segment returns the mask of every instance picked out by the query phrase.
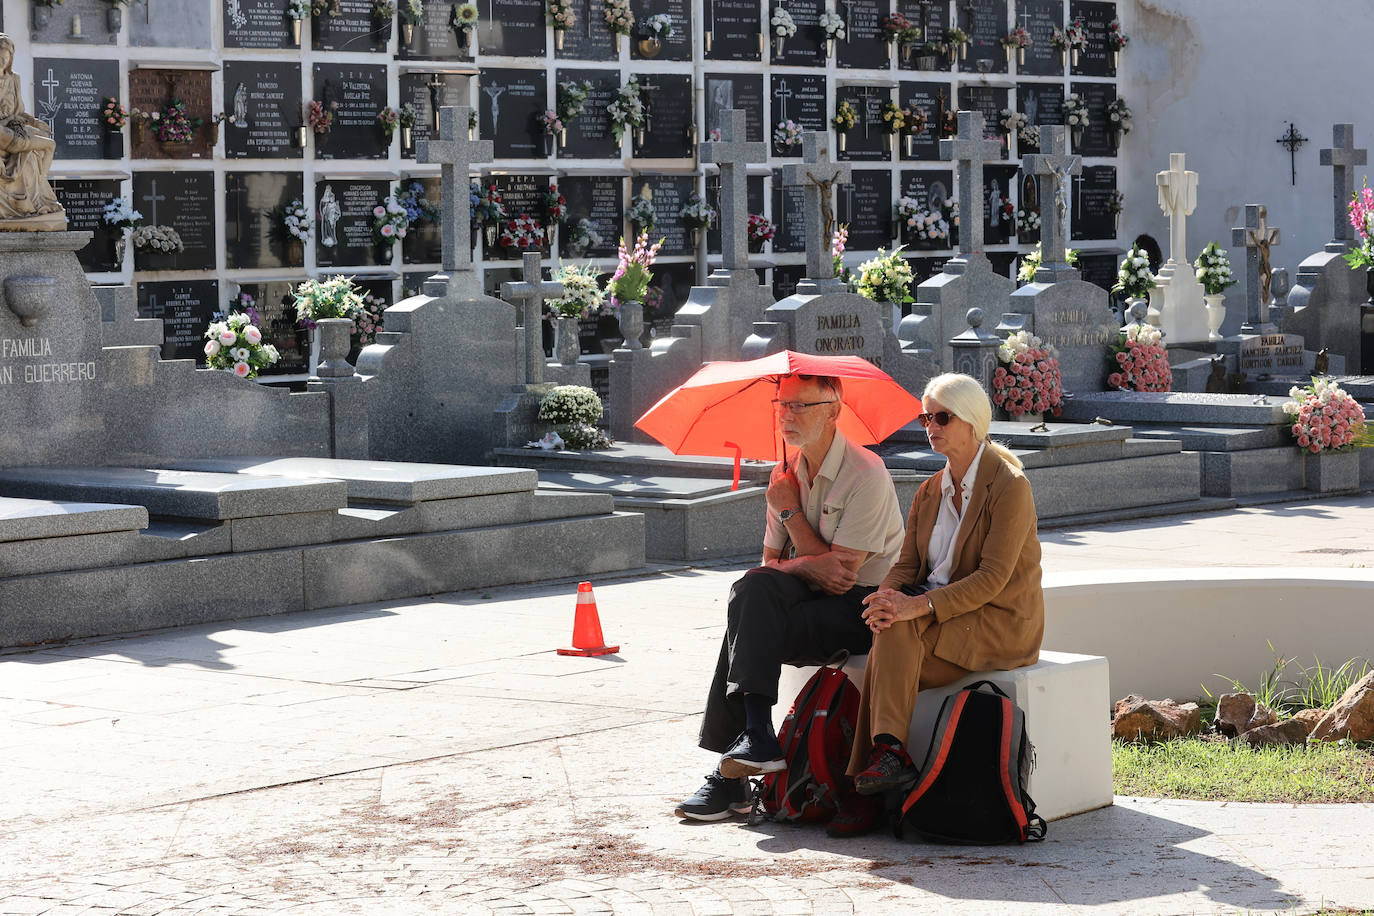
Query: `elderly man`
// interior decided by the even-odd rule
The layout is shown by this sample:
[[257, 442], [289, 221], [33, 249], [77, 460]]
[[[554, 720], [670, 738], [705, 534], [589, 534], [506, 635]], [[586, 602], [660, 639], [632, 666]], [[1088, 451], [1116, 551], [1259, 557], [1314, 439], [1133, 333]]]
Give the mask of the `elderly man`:
[[[881, 459], [847, 440], [835, 429], [843, 392], [839, 378], [793, 375], [780, 378], [774, 406], [779, 430], [794, 460], [791, 469], [780, 464], [774, 469], [767, 491], [767, 516], [762, 563], [734, 583], [728, 603], [727, 627], [704, 715], [699, 745], [724, 756], [703, 787], [676, 807], [676, 816], [696, 820], [718, 820], [750, 810], [747, 776], [785, 769], [772, 718], [782, 664], [818, 664], [842, 649], [856, 654], [869, 652], [872, 635], [862, 616], [864, 599], [876, 589], [898, 556], [905, 531], [892, 480]], [[831, 830], [844, 830], [845, 818], [837, 817]], [[860, 816], [871, 823], [873, 811], [865, 805]]]

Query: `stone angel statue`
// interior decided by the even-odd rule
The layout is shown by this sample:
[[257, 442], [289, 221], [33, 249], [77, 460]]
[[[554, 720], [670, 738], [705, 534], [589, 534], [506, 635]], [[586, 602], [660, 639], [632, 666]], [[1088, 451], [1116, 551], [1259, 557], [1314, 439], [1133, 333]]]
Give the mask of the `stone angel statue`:
[[47, 179], [55, 151], [55, 143], [51, 131], [44, 122], [29, 115], [24, 109], [19, 78], [13, 71], [15, 44], [7, 34], [0, 33], [0, 231], [50, 231], [66, 229], [66, 215]]

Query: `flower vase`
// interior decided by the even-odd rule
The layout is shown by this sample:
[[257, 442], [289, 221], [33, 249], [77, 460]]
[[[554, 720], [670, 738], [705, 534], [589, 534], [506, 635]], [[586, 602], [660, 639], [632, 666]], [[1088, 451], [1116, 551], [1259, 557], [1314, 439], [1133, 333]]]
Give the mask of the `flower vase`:
[[311, 375], [323, 378], [338, 378], [352, 376], [355, 368], [348, 363], [346, 358], [351, 346], [351, 336], [355, 322], [347, 318], [317, 319], [312, 341], [312, 360], [314, 364]]
[[838, 151], [842, 153], [846, 151], [847, 131], [840, 131], [838, 134]]
[[308, 143], [308, 137], [309, 129], [304, 126], [300, 126], [293, 129], [295, 144], [299, 149], [305, 149]]
[[914, 147], [915, 138], [914, 134], [909, 133], [904, 136], [905, 154], [906, 158], [912, 158], [915, 156]]
[[1224, 294], [1204, 295], [1206, 310], [1208, 330], [1208, 340], [1217, 341], [1222, 339], [1220, 328], [1225, 319]]
[[901, 45], [901, 56], [903, 62], [910, 63], [914, 52], [914, 47], [912, 43], [908, 42], [903, 42]]
[[580, 357], [580, 321], [577, 317], [563, 316], [558, 316], [555, 321], [555, 344], [554, 353], [561, 366], [570, 367], [577, 365]]
[[483, 233], [486, 247], [489, 251], [495, 244], [497, 239], [498, 225], [492, 222], [488, 222], [483, 225]]
[[1119, 50], [1114, 50], [1112, 53], [1113, 68], [1115, 71], [1119, 66], [1119, 60], [1120, 54]]
[[690, 231], [691, 247], [694, 249], [699, 248], [701, 244], [703, 236], [703, 231], [699, 228], [692, 227]]
[[1123, 131], [1119, 130], [1111, 130], [1109, 133], [1109, 141], [1112, 152], [1115, 153], [1119, 151]]
[[894, 135], [887, 132], [884, 136], [884, 154], [890, 155], [893, 151], [894, 145]]
[[134, 146], [136, 147], [142, 144], [145, 137], [146, 125], [144, 121], [139, 118], [131, 118], [130, 120], [132, 141]]
[[566, 128], [558, 132], [558, 148], [561, 150], [566, 149], [567, 143], [567, 133]]
[[285, 254], [287, 266], [292, 267], [304, 267], [304, 245], [302, 240], [293, 237], [287, 242]]
[[887, 62], [890, 64], [895, 58], [897, 51], [897, 43], [895, 39], [885, 39], [884, 44], [886, 51]]
[[937, 64], [937, 56], [922, 54], [915, 57], [915, 66], [917, 70], [926, 71], [935, 71]]
[[630, 301], [620, 303], [618, 319], [619, 328], [624, 341], [624, 348], [632, 350], [642, 349], [644, 344], [639, 340], [644, 328], [644, 302]]
[[1022, 46], [1017, 49], [1017, 61], [1018, 67], [1023, 67], [1025, 62], [1025, 50]]
[[763, 252], [764, 240], [760, 239], [750, 238], [747, 244], [748, 252], [758, 254]]
[[301, 43], [302, 20], [293, 18], [290, 20], [291, 28], [292, 42], [295, 47], [300, 47]]
[[1071, 66], [1077, 67], [1079, 62], [1079, 48], [1073, 48], [1070, 53]]
[[124, 140], [122, 132], [118, 130], [108, 130], [104, 132], [102, 150], [102, 159], [122, 159], [124, 154]]
[[835, 58], [837, 40], [832, 37], [828, 37], [825, 41], [825, 52], [827, 58]]
[[774, 40], [774, 57], [782, 57], [784, 52], [786, 39], [781, 36], [776, 36]]
[[564, 38], [565, 29], [554, 29], [555, 45], [555, 49], [558, 51], [562, 51], [564, 47], [565, 36]]
[[413, 41], [415, 25], [411, 23], [402, 23], [400, 31], [402, 41], [405, 46], [410, 47]]
[[1084, 132], [1084, 128], [1080, 126], [1071, 128], [1071, 135], [1073, 147], [1076, 149], [1081, 146]]
[[544, 153], [545, 157], [550, 157], [554, 155], [555, 143], [555, 136], [551, 134], [545, 133], [543, 139]]
[[413, 128], [400, 126], [401, 144], [403, 151], [408, 151], [413, 150]]
[[107, 30], [113, 34], [118, 34], [122, 29], [122, 24], [123, 16], [121, 8], [117, 6], [112, 6], [107, 11]]
[[617, 56], [621, 53], [622, 34], [618, 32], [612, 32], [613, 39], [614, 51]]
[[656, 37], [649, 37], [639, 41], [637, 46], [641, 56], [646, 59], [652, 59], [657, 57], [661, 50], [662, 46], [661, 40]]

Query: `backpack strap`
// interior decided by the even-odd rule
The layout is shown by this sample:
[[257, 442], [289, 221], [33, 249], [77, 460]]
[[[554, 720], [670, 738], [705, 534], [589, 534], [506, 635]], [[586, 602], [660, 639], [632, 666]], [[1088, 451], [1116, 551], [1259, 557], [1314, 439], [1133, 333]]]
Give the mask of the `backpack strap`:
[[972, 691], [978, 691], [985, 687], [997, 695], [1009, 699], [1008, 694], [990, 680], [980, 680], [964, 686], [961, 690]]
[[[831, 771], [825, 743], [829, 717], [839, 714], [843, 698], [842, 689], [848, 677], [836, 669], [833, 674], [826, 676], [816, 703], [809, 732], [808, 761], [813, 778], [820, 790], [814, 794], [812, 801], [818, 803], [824, 802], [826, 794], [833, 794], [838, 805], [838, 784], [834, 775]], [[826, 721], [817, 721], [825, 716]]]
[[1027, 833], [1028, 819], [1017, 790], [1012, 781], [1014, 770], [1019, 787], [1019, 760], [1012, 761], [1012, 744], [1017, 708], [1007, 696], [998, 690], [1000, 695], [1001, 717], [1001, 731], [998, 742], [998, 771], [1003, 792], [1017, 829], [1018, 836], [1025, 837]]
[[949, 704], [949, 714], [945, 717], [943, 708], [940, 718], [922, 774], [916, 786], [908, 795], [902, 806], [903, 817], [930, 788], [941, 771], [948, 756], [954, 735], [968, 696], [967, 690], [963, 690], [945, 701]]

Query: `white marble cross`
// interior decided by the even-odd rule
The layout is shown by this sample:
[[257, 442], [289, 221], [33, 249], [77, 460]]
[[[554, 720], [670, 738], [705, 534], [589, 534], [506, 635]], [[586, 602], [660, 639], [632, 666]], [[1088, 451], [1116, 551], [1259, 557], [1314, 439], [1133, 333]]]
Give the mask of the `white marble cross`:
[[471, 110], [467, 107], [444, 106], [440, 110], [439, 140], [421, 140], [417, 145], [416, 161], [422, 163], [441, 163], [441, 211], [442, 265], [444, 272], [472, 271], [471, 213], [469, 171], [473, 164], [488, 162], [493, 158], [493, 147], [491, 141], [468, 139], [468, 126]]
[[804, 190], [804, 218], [806, 246], [806, 279], [824, 280], [834, 278], [834, 263], [828, 235], [833, 223], [833, 213], [830, 192], [837, 183], [848, 184], [851, 180], [851, 165], [831, 162], [829, 158], [829, 133], [824, 131], [808, 131], [803, 133], [803, 163], [786, 165], [783, 169], [782, 178], [784, 186], [802, 186]]
[[[1047, 125], [1040, 128], [1040, 148], [1048, 152], [1023, 156], [1022, 168], [1037, 178], [1041, 208], [1042, 261], [1035, 278], [1036, 282], [1054, 282], [1067, 271], [1072, 271], [1065, 261], [1065, 248], [1069, 232], [1070, 218], [1067, 183], [1070, 176], [1076, 176], [1082, 173], [1082, 156], [1067, 154], [1067, 129], [1061, 125]], [[961, 219], [961, 230], [965, 220]]]
[[1170, 153], [1170, 169], [1156, 173], [1159, 206], [1170, 221], [1170, 262], [1177, 265], [1187, 263], [1186, 234], [1186, 217], [1194, 211], [1197, 203], [1198, 174], [1185, 169], [1185, 153]]
[[1320, 149], [1320, 165], [1333, 167], [1334, 218], [1335, 234], [1326, 250], [1340, 252], [1345, 251], [1353, 237], [1353, 230], [1348, 217], [1348, 205], [1354, 193], [1354, 179], [1353, 166], [1367, 165], [1367, 149], [1354, 148], [1353, 124], [1336, 124], [1333, 128], [1333, 148]]
[[502, 283], [502, 297], [508, 301], [518, 305], [522, 318], [525, 348], [525, 384], [541, 384], [544, 379], [544, 357], [542, 337], [542, 308], [545, 298], [558, 298], [565, 294], [563, 283], [542, 280], [541, 255], [538, 251], [525, 251], [522, 256], [522, 280]]
[[1267, 225], [1265, 208], [1259, 205], [1250, 204], [1245, 207], [1246, 218], [1244, 226], [1233, 228], [1232, 247], [1246, 247], [1246, 295], [1247, 313], [1246, 320], [1240, 329], [1240, 334], [1260, 334], [1273, 332], [1276, 328], [1269, 320], [1268, 302], [1269, 294], [1269, 250], [1271, 246], [1279, 244], [1279, 229]]
[[958, 123], [958, 139], [940, 139], [939, 154], [942, 160], [953, 160], [956, 164], [956, 178], [960, 220], [958, 251], [961, 258], [973, 253], [981, 252], [984, 246], [985, 220], [983, 189], [984, 162], [1000, 158], [1001, 145], [998, 141], [987, 139], [985, 117], [981, 112], [960, 110], [957, 115]]
[[722, 140], [699, 143], [699, 158], [702, 163], [716, 163], [720, 173], [721, 191], [720, 206], [723, 264], [726, 271], [748, 269], [748, 205], [747, 166], [751, 163], [764, 163], [768, 157], [765, 143], [746, 141], [746, 113], [739, 109], [727, 109], [721, 113], [720, 128]]

